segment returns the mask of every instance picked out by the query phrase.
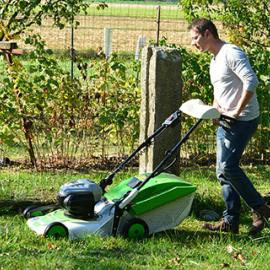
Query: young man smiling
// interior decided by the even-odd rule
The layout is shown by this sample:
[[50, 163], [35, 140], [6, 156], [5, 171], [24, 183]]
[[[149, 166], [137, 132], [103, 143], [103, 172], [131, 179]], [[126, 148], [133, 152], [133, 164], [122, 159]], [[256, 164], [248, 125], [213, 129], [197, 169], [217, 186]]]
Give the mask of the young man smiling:
[[218, 110], [221, 113], [235, 119], [235, 121], [230, 122], [229, 126], [221, 125], [218, 120], [214, 120], [214, 124], [218, 125], [216, 138], [217, 146], [216, 174], [221, 186], [226, 209], [223, 213], [223, 218], [219, 223], [215, 224], [204, 223], [203, 228], [212, 231], [222, 231], [235, 233], [239, 233], [239, 222], [241, 203], [240, 196], [253, 211], [253, 221], [249, 233], [254, 235], [263, 230], [266, 223], [266, 219], [270, 217], [270, 208], [265, 202], [262, 196], [257, 191], [252, 183], [240, 167], [240, 160], [247, 145], [257, 128], [259, 115], [259, 107], [256, 95], [256, 89], [258, 81], [246, 55], [239, 47], [228, 43], [220, 39], [216, 26], [212, 21], [204, 18], [194, 20], [189, 28], [191, 36], [192, 45], [202, 52], [210, 52], [213, 56], [210, 65], [210, 76], [214, 91], [214, 99], [213, 104]]

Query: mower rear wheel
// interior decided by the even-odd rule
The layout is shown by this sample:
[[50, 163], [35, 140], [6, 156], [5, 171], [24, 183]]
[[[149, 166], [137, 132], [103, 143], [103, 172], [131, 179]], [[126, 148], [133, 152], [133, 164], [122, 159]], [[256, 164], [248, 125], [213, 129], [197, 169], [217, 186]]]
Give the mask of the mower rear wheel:
[[31, 206], [26, 207], [23, 212], [23, 217], [27, 219], [38, 216], [42, 216], [44, 214], [40, 211], [35, 209], [39, 208], [39, 207], [35, 205], [31, 205]]
[[67, 230], [66, 226], [59, 222], [55, 222], [47, 226], [46, 230], [45, 228], [44, 236], [46, 237], [58, 239], [63, 238], [68, 238], [69, 233], [68, 232], [68, 228]]
[[124, 237], [130, 239], [139, 240], [145, 238], [149, 235], [149, 230], [148, 226], [144, 220], [137, 218], [133, 218], [129, 220], [123, 225], [123, 228], [122, 233]]
[[23, 212], [23, 216], [27, 219], [34, 217], [46, 215], [46, 214], [51, 212], [59, 208], [59, 206], [55, 205], [46, 205], [42, 206], [33, 205], [26, 207]]

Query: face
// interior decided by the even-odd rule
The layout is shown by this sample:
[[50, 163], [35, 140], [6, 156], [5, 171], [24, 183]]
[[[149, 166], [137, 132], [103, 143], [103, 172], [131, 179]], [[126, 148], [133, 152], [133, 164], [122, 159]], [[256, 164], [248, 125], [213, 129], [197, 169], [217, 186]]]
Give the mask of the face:
[[208, 50], [207, 33], [207, 29], [206, 31], [203, 35], [200, 33], [199, 32], [196, 28], [192, 28], [190, 31], [191, 39], [191, 45], [195, 46], [196, 48], [202, 52], [204, 52]]

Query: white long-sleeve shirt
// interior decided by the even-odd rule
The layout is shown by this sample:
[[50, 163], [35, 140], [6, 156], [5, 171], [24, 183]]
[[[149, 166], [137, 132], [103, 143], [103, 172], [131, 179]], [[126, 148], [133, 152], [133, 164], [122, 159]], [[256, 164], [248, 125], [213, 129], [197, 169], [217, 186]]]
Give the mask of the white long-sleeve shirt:
[[256, 88], [258, 84], [258, 80], [253, 70], [245, 53], [238, 47], [232, 44], [225, 43], [216, 56], [212, 58], [210, 65], [210, 74], [211, 82], [214, 88], [214, 96], [215, 100], [219, 106], [229, 112], [235, 110], [244, 90], [247, 91], [253, 92], [253, 96], [249, 102], [245, 107], [239, 116], [239, 120], [248, 121], [257, 118], [259, 115], [259, 107], [256, 94]]

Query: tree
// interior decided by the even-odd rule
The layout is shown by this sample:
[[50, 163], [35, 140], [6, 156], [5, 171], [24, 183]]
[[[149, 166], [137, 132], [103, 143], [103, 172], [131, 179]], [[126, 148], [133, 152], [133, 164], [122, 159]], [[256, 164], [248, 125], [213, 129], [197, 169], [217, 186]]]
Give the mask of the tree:
[[54, 25], [60, 28], [64, 27], [65, 23], [73, 21], [74, 14], [77, 14], [82, 11], [86, 12], [86, 8], [90, 5], [81, 0], [1, 0], [0, 17], [0, 40], [7, 40], [19, 38], [21, 34], [28, 30], [31, 25], [41, 25], [43, 20], [50, 17], [53, 21]]

